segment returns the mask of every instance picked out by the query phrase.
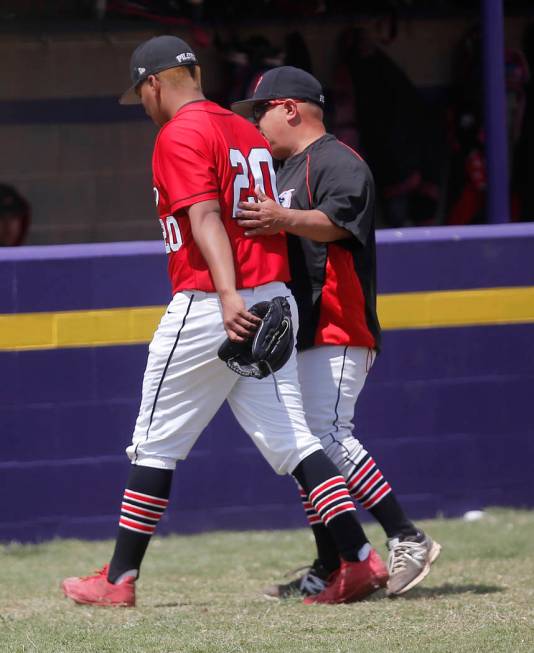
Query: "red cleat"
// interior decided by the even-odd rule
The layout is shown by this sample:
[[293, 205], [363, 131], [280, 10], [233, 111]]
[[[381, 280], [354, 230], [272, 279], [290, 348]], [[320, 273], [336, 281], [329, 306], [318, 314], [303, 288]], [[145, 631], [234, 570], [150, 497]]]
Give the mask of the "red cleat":
[[322, 592], [313, 596], [306, 597], [303, 602], [307, 604], [324, 603], [333, 604], [354, 602], [363, 599], [382, 587], [386, 586], [388, 579], [388, 570], [376, 551], [372, 549], [367, 559], [359, 562], [350, 562], [342, 560], [340, 568], [331, 575], [330, 582]]
[[61, 584], [65, 596], [80, 604], [88, 604], [102, 606], [131, 607], [135, 606], [135, 579], [132, 577], [128, 577], [119, 584], [112, 584], [107, 579], [109, 565], [105, 565], [102, 569], [96, 572], [95, 575], [83, 577], [70, 577], [65, 579]]

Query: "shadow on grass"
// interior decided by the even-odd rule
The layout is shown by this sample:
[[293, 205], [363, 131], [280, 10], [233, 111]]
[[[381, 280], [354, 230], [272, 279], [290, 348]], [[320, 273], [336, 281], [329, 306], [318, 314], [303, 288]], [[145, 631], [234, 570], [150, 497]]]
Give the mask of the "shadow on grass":
[[424, 598], [429, 598], [467, 593], [478, 594], [488, 594], [497, 593], [505, 591], [504, 587], [493, 585], [479, 585], [473, 584], [457, 585], [446, 583], [438, 587], [419, 587], [412, 590], [404, 596], [398, 597], [406, 600], [410, 600]]
[[177, 601], [173, 602], [171, 602], [154, 604], [150, 607], [157, 608], [168, 608], [183, 607], [185, 603], [181, 603]]
[[[413, 600], [468, 593], [477, 594], [490, 594], [504, 592], [506, 588], [499, 586], [477, 584], [455, 585], [447, 583], [437, 587], [419, 587], [402, 596], [394, 597], [390, 597], [394, 600]], [[154, 604], [152, 607], [157, 608], [184, 608], [192, 604], [190, 602], [182, 601], [172, 602]], [[380, 590], [365, 599], [366, 602], [383, 601], [386, 597], [385, 591]], [[297, 597], [283, 601], [288, 605], [301, 603], [302, 599]], [[194, 604], [198, 608], [209, 604]], [[265, 602], [270, 602], [266, 598]]]
[[198, 612], [208, 612], [213, 604], [209, 602], [203, 602], [189, 601], [183, 600], [181, 601], [171, 601], [163, 603], [156, 603], [150, 606], [151, 607], [160, 609], [169, 608], [177, 608], [185, 610], [193, 609]]

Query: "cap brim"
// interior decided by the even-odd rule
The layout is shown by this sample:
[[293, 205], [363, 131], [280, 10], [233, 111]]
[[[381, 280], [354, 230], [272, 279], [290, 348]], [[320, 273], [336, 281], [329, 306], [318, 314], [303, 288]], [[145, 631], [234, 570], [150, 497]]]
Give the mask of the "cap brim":
[[232, 103], [230, 108], [233, 112], [246, 118], [252, 118], [252, 109], [254, 105], [261, 101], [260, 99], [249, 99]]
[[136, 91], [137, 84], [134, 84], [129, 88], [120, 96], [119, 100], [119, 104], [124, 105], [129, 105], [140, 104], [141, 100]]

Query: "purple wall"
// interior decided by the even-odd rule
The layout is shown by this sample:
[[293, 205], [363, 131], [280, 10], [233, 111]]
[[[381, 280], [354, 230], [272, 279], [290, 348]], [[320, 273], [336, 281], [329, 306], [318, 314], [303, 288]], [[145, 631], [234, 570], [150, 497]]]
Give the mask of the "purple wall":
[[[356, 417], [356, 432], [384, 470], [413, 518], [456, 514], [490, 505], [534, 506], [534, 430], [531, 405], [534, 394], [534, 323], [501, 326], [385, 331], [383, 349], [360, 400]], [[0, 352], [0, 432], [2, 439], [0, 466], [0, 539], [37, 540], [56, 536], [107, 537], [115, 533], [119, 502], [129, 466], [123, 451], [128, 442], [136, 415], [147, 349], [145, 345], [55, 350]], [[0, 252], [0, 314], [166, 304], [169, 296], [164, 257], [159, 242], [106, 245], [22, 248]], [[178, 464], [170, 509], [159, 527], [159, 532], [191, 532], [210, 529], [279, 528], [305, 525], [292, 480], [275, 476], [224, 406], [184, 464]], [[378, 237], [379, 289], [381, 293], [508, 286], [534, 286], [534, 224], [487, 227], [442, 228], [380, 232]]]

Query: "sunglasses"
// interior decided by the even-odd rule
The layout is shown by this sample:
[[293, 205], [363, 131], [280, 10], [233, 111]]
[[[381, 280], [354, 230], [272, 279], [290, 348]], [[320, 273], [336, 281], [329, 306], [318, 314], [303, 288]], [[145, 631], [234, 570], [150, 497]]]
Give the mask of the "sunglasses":
[[269, 109], [274, 107], [285, 103], [289, 99], [296, 103], [302, 103], [306, 100], [301, 100], [289, 98], [284, 99], [276, 100], [272, 100], [256, 103], [252, 108], [252, 118], [254, 123], [258, 124], [261, 119]]

